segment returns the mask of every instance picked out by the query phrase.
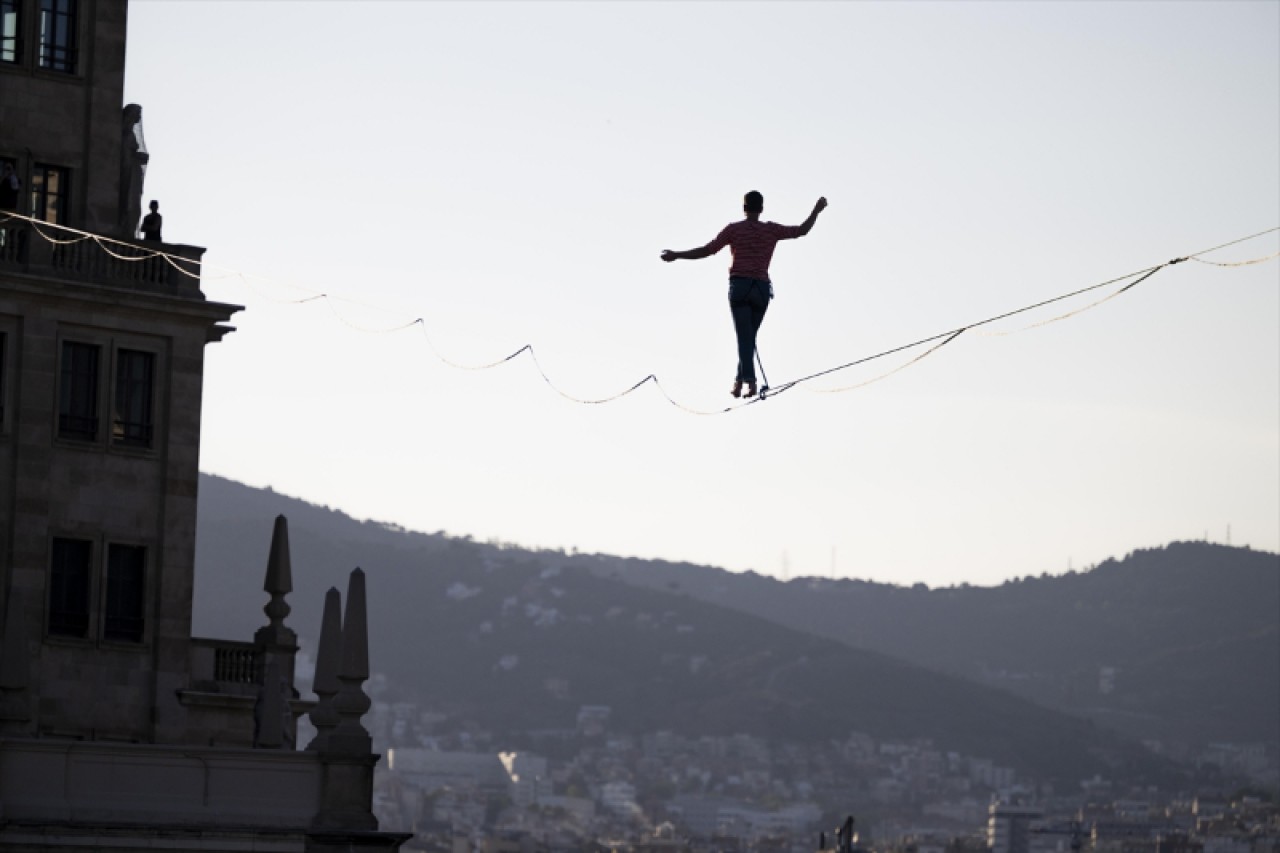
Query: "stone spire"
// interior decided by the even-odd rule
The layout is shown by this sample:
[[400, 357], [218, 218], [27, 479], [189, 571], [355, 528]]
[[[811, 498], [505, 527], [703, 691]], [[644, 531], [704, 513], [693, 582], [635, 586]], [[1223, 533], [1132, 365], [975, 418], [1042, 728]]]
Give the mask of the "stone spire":
[[263, 589], [272, 596], [263, 609], [269, 620], [269, 625], [258, 631], [254, 637], [258, 642], [284, 646], [296, 646], [296, 634], [283, 624], [291, 609], [284, 597], [292, 591], [292, 578], [287, 521], [283, 515], [278, 515], [275, 521]]
[[[262, 674], [261, 687], [274, 708], [282, 702], [286, 712], [281, 744], [291, 750], [296, 739], [296, 725], [290, 701], [298, 696], [294, 688], [295, 662], [298, 646], [296, 633], [283, 623], [292, 610], [284, 598], [292, 589], [292, 575], [287, 520], [282, 514], [275, 519], [263, 589], [270, 595], [270, 599], [263, 609], [270, 623], [254, 633], [255, 652]], [[274, 722], [268, 724], [268, 741], [274, 741]]]
[[[364, 573], [358, 568], [351, 573], [346, 597], [336, 675], [337, 691], [328, 703], [338, 720], [330, 731], [319, 736], [318, 756], [323, 765], [321, 804], [313, 825], [322, 828], [341, 828], [344, 832], [352, 830], [377, 830], [378, 822], [372, 811], [373, 770], [379, 756], [372, 753], [372, 739], [360, 720], [372, 704], [361, 686], [369, 676], [367, 622]], [[323, 684], [318, 669], [316, 678], [317, 690]], [[331, 592], [331, 601], [337, 602], [336, 593]], [[330, 598], [326, 598], [327, 615]]]
[[324, 750], [329, 734], [339, 721], [339, 716], [333, 705], [333, 698], [339, 690], [338, 672], [342, 650], [341, 595], [337, 589], [331, 587], [326, 593], [312, 688], [318, 697], [317, 705], [310, 712], [310, 719], [318, 733], [307, 746], [307, 750]]
[[341, 654], [337, 677], [339, 687], [332, 703], [340, 720], [329, 735], [326, 750], [347, 755], [369, 755], [372, 751], [372, 739], [360, 719], [370, 709], [371, 701], [361, 687], [369, 676], [365, 574], [357, 567], [350, 575], [341, 635]]

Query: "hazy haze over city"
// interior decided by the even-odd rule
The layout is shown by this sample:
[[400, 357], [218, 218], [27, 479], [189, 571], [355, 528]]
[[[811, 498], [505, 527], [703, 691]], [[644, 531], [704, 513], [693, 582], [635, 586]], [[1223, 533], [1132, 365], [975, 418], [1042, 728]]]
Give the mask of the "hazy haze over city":
[[[1183, 262], [1075, 318], [1002, 338], [970, 332], [904, 372], [847, 394], [811, 393], [860, 383], [911, 360], [915, 349], [815, 381], [740, 411], [704, 418], [673, 408], [651, 384], [608, 406], [576, 405], [548, 389], [526, 353], [493, 371], [459, 371], [440, 362], [423, 336], [456, 362], [489, 363], [532, 343], [542, 368], [563, 391], [581, 397], [612, 396], [653, 372], [676, 401], [706, 411], [732, 404], [733, 334], [724, 294], [728, 256], [663, 265], [660, 250], [698, 247], [738, 216], [746, 189], [765, 193], [765, 219], [798, 224], [821, 194], [831, 203], [809, 237], [779, 245], [772, 268], [776, 291], [759, 346], [774, 385], [1280, 225], [1280, 5], [1272, 2], [996, 3], [533, 3], [132, 2], [126, 99], [140, 104], [151, 158], [144, 197], [161, 201], [166, 241], [209, 246], [204, 289], [210, 298], [245, 305], [236, 333], [208, 350], [201, 469], [414, 529], [787, 574], [822, 574], [942, 585], [1077, 568], [1135, 548], [1197, 537], [1280, 551], [1280, 261], [1233, 268]], [[985, 329], [1007, 332], [1078, 309], [1114, 287]], [[1235, 263], [1280, 250], [1275, 232], [1204, 258]]]

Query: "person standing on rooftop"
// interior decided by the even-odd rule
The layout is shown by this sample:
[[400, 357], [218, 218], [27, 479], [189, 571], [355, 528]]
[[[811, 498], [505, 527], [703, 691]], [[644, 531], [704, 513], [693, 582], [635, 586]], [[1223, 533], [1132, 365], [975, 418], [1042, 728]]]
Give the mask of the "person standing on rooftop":
[[150, 212], [144, 216], [140, 225], [140, 230], [144, 239], [150, 241], [162, 241], [162, 228], [163, 218], [158, 209], [158, 201], [152, 200], [149, 205]]
[[757, 333], [773, 295], [768, 268], [777, 241], [807, 235], [827, 205], [825, 197], [819, 198], [809, 216], [798, 227], [759, 221], [763, 208], [763, 195], [756, 191], [749, 191], [744, 197], [745, 219], [728, 224], [711, 242], [701, 247], [684, 251], [664, 250], [661, 254], [662, 261], [669, 262], [679, 259], [694, 260], [714, 255], [727, 245], [731, 248], [733, 259], [729, 273], [729, 302], [737, 339], [738, 361], [737, 371], [731, 392], [734, 397], [741, 397], [745, 383], [747, 397], [755, 396], [757, 388], [753, 359], [755, 354]]

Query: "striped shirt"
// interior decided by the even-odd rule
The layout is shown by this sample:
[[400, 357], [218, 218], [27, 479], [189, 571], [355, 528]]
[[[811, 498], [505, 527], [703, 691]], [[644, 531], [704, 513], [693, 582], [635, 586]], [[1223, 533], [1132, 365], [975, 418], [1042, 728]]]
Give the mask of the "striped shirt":
[[734, 258], [729, 271], [731, 276], [741, 276], [769, 280], [768, 268], [776, 243], [780, 240], [803, 236], [801, 226], [787, 226], [772, 222], [762, 222], [755, 220], [745, 219], [727, 225], [705, 248], [713, 255], [726, 245], [730, 246]]

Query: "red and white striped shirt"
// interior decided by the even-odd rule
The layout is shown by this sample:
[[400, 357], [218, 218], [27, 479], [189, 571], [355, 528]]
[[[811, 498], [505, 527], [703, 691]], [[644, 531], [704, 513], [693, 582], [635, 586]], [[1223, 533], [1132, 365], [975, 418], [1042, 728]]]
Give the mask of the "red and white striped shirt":
[[772, 222], [745, 219], [728, 225], [704, 248], [714, 255], [727, 244], [731, 248], [733, 259], [729, 272], [731, 276], [742, 276], [769, 280], [768, 268], [776, 244], [779, 240], [796, 238], [803, 235], [801, 226], [787, 226]]

